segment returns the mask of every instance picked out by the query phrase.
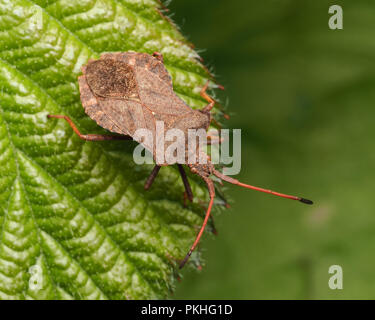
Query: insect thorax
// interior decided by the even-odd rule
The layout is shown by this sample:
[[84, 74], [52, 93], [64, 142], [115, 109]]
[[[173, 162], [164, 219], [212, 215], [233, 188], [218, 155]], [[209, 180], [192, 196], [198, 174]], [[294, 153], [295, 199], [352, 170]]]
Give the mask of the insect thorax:
[[189, 167], [192, 173], [196, 174], [203, 178], [209, 178], [210, 176], [213, 172], [215, 168], [214, 167], [212, 163], [208, 161], [206, 164], [198, 164], [200, 163], [194, 164], [188, 164]]

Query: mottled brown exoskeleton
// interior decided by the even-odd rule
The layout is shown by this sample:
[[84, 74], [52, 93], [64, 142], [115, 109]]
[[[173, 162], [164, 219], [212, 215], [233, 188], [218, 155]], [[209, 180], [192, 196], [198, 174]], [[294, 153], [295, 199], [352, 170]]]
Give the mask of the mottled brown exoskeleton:
[[[134, 52], [125, 52], [123, 53], [105, 53], [97, 60], [89, 60], [88, 64], [82, 67], [83, 76], [78, 77], [82, 105], [85, 111], [90, 118], [96, 121], [98, 125], [112, 132], [120, 134], [120, 136], [112, 136], [92, 134], [85, 135], [81, 134], [69, 117], [61, 115], [48, 115], [49, 118], [62, 118], [66, 120], [80, 138], [90, 141], [117, 140], [132, 140], [137, 129], [145, 128], [155, 133], [155, 121], [164, 121], [166, 129], [178, 129], [186, 133], [191, 129], [208, 129], [211, 121], [210, 112], [216, 102], [206, 93], [208, 82], [201, 91], [201, 96], [208, 101], [208, 105], [201, 110], [195, 110], [190, 107], [173, 92], [172, 80], [163, 63], [163, 56], [156, 52], [152, 55]], [[310, 200], [299, 197], [282, 194], [273, 191], [244, 184], [217, 171], [209, 160], [204, 164], [186, 162], [192, 173], [199, 175], [207, 184], [210, 200], [203, 224], [189, 252], [180, 264], [181, 269], [183, 267], [196, 247], [202, 235], [209, 218], [215, 195], [215, 188], [210, 176], [214, 175], [223, 180], [247, 188], [299, 201], [308, 204], [313, 204]], [[165, 162], [157, 162], [155, 155], [156, 142], [151, 146], [143, 142], [144, 147], [154, 155], [156, 165], [145, 184], [145, 190], [150, 188], [161, 167], [169, 164]], [[193, 196], [185, 171], [182, 164], [177, 164], [180, 172], [188, 199], [192, 202]]]

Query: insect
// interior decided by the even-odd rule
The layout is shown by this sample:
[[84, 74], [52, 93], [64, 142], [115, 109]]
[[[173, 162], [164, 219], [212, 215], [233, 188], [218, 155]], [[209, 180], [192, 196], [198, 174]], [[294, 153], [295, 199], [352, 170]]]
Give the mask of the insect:
[[[90, 134], [81, 134], [70, 118], [63, 115], [48, 115], [49, 118], [65, 119], [80, 138], [89, 141], [118, 140], [132, 140], [137, 129], [145, 128], [155, 133], [155, 121], [163, 121], [169, 129], [178, 129], [186, 132], [190, 129], [203, 129], [207, 131], [211, 121], [211, 111], [216, 102], [206, 93], [208, 82], [201, 91], [201, 96], [209, 103], [201, 110], [194, 110], [175, 94], [173, 90], [172, 80], [164, 65], [163, 56], [156, 52], [152, 55], [129, 51], [131, 52], [107, 53], [103, 54], [98, 60], [90, 60], [82, 68], [83, 75], [78, 77], [81, 101], [85, 111], [90, 118], [96, 121], [98, 125], [114, 133], [121, 134], [117, 136]], [[205, 164], [195, 163], [186, 163], [191, 172], [201, 177], [207, 185], [210, 199], [203, 223], [190, 250], [180, 264], [180, 269], [184, 266], [199, 242], [207, 224], [214, 203], [215, 191], [214, 184], [210, 176], [214, 175], [224, 181], [246, 188], [255, 190], [285, 198], [299, 201], [306, 204], [312, 204], [313, 202], [304, 198], [284, 194], [242, 183], [217, 171], [212, 163], [208, 160]], [[150, 175], [145, 182], [145, 190], [149, 189], [153, 183], [161, 167], [169, 164], [165, 162], [157, 162], [155, 155], [155, 148], [146, 144], [143, 146], [153, 154], [156, 164]], [[191, 202], [193, 199], [193, 194], [182, 164], [177, 164], [185, 189], [185, 193]]]

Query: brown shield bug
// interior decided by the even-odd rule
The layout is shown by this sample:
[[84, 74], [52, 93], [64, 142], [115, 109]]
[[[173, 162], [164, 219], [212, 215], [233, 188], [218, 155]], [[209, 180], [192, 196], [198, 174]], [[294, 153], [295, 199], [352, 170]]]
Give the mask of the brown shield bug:
[[[69, 117], [61, 115], [48, 115], [49, 118], [60, 118], [65, 119], [80, 138], [90, 141], [117, 140], [132, 140], [137, 129], [145, 128], [154, 133], [156, 121], [163, 121], [169, 129], [178, 129], [185, 132], [190, 129], [203, 129], [207, 131], [211, 121], [210, 112], [216, 102], [206, 93], [208, 83], [202, 88], [201, 95], [209, 104], [201, 110], [195, 110], [190, 107], [174, 93], [171, 78], [164, 65], [162, 55], [158, 53], [151, 55], [144, 53], [126, 52], [124, 53], [105, 53], [97, 60], [89, 60], [88, 64], [82, 67], [83, 75], [78, 78], [82, 104], [86, 113], [102, 127], [112, 132], [120, 134], [119, 136], [112, 136], [92, 134], [85, 135], [81, 134]], [[242, 183], [217, 171], [209, 160], [204, 164], [186, 162], [192, 173], [196, 174], [204, 180], [208, 188], [210, 200], [203, 224], [190, 250], [180, 264], [180, 268], [183, 267], [196, 247], [203, 233], [211, 212], [215, 195], [215, 188], [210, 176], [214, 175], [223, 180], [232, 184], [309, 204], [314, 202], [301, 197], [287, 195]], [[145, 184], [145, 190], [150, 188], [161, 167], [169, 163], [156, 161], [155, 148], [143, 143], [141, 144], [153, 154], [156, 164]], [[178, 165], [188, 199], [192, 201], [193, 195], [187, 177], [182, 164]]]

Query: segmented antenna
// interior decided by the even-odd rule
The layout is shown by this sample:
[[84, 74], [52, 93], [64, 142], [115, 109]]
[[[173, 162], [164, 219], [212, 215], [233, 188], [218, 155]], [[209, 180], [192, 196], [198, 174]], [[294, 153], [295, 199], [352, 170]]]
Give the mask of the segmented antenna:
[[214, 175], [223, 180], [232, 184], [240, 186], [245, 188], [254, 190], [274, 195], [280, 197], [288, 199], [295, 200], [302, 202], [302, 203], [312, 205], [313, 201], [300, 197], [296, 196], [288, 195], [258, 187], [242, 183], [237, 180], [227, 176], [223, 174], [216, 170], [213, 171]]
[[[240, 186], [245, 188], [254, 190], [274, 195], [280, 197], [288, 199], [295, 200], [299, 201], [305, 204], [312, 205], [313, 201], [300, 197], [296, 196], [288, 195], [258, 187], [242, 183], [237, 180], [223, 174], [216, 170], [214, 170], [213, 173], [214, 175], [223, 180], [232, 184]], [[210, 200], [208, 208], [206, 212], [205, 218], [200, 230], [193, 244], [188, 253], [180, 264], [180, 270], [184, 266], [189, 259], [199, 242], [202, 236], [210, 216], [214, 200], [215, 194], [214, 184], [210, 178], [204, 178], [208, 188], [210, 196]]]

